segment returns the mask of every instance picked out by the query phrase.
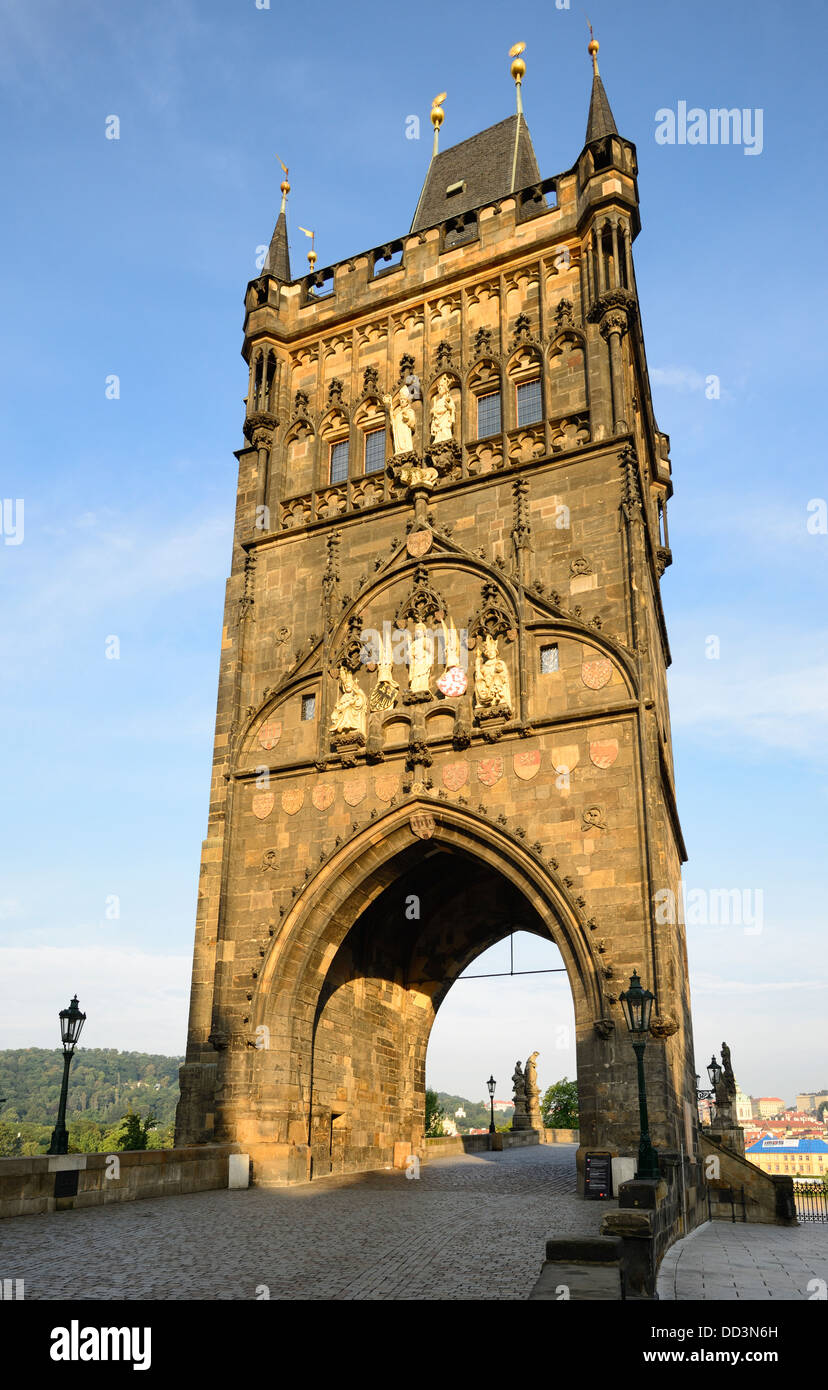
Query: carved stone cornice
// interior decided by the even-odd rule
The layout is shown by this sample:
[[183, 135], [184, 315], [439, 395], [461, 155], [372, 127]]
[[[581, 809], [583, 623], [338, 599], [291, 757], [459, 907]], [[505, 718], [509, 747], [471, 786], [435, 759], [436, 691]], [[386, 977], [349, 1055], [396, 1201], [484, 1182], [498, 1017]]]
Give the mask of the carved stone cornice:
[[599, 325], [599, 332], [604, 340], [608, 342], [613, 333], [618, 333], [622, 338], [628, 329], [628, 320], [625, 310], [614, 310], [605, 314]]
[[635, 297], [630, 291], [620, 288], [604, 292], [595, 298], [587, 314], [588, 321], [592, 323], [599, 323], [605, 315], [612, 311], [620, 311], [627, 314], [630, 322], [634, 321], [637, 314], [637, 303]]
[[253, 443], [255, 447], [259, 447], [255, 437], [257, 432], [265, 431], [269, 434], [265, 442], [269, 445], [272, 441], [272, 433], [278, 426], [279, 422], [278, 417], [266, 412], [253, 412], [246, 417], [243, 428], [244, 435], [249, 443]]

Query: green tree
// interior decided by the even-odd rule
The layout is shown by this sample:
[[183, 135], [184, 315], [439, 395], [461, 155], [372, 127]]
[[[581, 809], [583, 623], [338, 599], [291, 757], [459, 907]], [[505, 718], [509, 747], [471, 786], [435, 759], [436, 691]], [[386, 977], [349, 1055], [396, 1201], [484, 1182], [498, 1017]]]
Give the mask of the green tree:
[[148, 1149], [148, 1135], [157, 1127], [156, 1115], [151, 1111], [142, 1121], [140, 1113], [130, 1110], [122, 1119], [119, 1125], [112, 1128], [104, 1137], [104, 1144], [108, 1146], [105, 1151], [115, 1150], [128, 1151]]
[[446, 1132], [444, 1124], [445, 1112], [440, 1104], [437, 1092], [427, 1089], [425, 1099], [425, 1137], [439, 1137], [444, 1136]]
[[570, 1081], [566, 1077], [548, 1087], [542, 1099], [541, 1108], [545, 1126], [551, 1128], [577, 1129], [579, 1125], [578, 1093], [577, 1080]]

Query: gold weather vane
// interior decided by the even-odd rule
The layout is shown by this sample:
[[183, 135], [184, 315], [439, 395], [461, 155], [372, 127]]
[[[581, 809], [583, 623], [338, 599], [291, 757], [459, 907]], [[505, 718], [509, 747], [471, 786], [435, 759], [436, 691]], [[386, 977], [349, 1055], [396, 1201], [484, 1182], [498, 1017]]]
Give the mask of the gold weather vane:
[[290, 191], [290, 185], [288, 181], [288, 168], [277, 154], [276, 157], [284, 172], [284, 178], [280, 186], [280, 190], [282, 194], [282, 198], [280, 212], [284, 213], [286, 209], [286, 199], [287, 195]]
[[586, 17], [590, 33], [590, 42], [588, 46], [588, 53], [592, 56], [594, 77], [599, 77], [599, 72], [597, 58], [598, 51], [600, 46], [598, 42], [594, 37], [593, 26]]
[[314, 247], [315, 232], [300, 226], [298, 229], [311, 239], [311, 248], [308, 253], [308, 260], [311, 272], [313, 272], [317, 258], [317, 254]]
[[432, 102], [430, 118], [434, 129], [433, 158], [438, 153], [438, 143], [439, 131], [444, 119], [444, 112], [442, 108], [442, 103], [447, 99], [447, 93], [443, 92], [435, 97]]
[[509, 52], [509, 56], [513, 59], [510, 71], [516, 85], [517, 115], [523, 115], [521, 87], [523, 77], [526, 70], [526, 64], [520, 55], [525, 51], [526, 45], [523, 41], [513, 45]]

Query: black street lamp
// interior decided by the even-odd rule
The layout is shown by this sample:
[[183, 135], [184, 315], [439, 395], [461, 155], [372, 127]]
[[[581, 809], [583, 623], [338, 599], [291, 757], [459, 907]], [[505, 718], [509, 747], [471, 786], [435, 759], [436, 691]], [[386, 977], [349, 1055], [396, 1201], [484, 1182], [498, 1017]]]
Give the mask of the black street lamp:
[[708, 1090], [698, 1088], [698, 1083], [700, 1079], [699, 1074], [695, 1075], [696, 1085], [696, 1095], [698, 1100], [715, 1100], [716, 1096], [716, 1089], [722, 1074], [722, 1069], [716, 1059], [714, 1054], [706, 1069], [710, 1080], [712, 1089]]
[[637, 1057], [638, 1086], [640, 1118], [640, 1136], [638, 1166], [635, 1176], [636, 1180], [645, 1179], [658, 1179], [660, 1173], [657, 1154], [650, 1141], [643, 1060], [644, 1050], [646, 1045], [654, 996], [649, 990], [642, 989], [638, 973], [634, 970], [628, 991], [621, 993], [620, 998], [628, 1028], [632, 1036], [632, 1045]]
[[69, 1008], [60, 1011], [61, 1033], [64, 1055], [64, 1070], [57, 1123], [53, 1131], [49, 1148], [47, 1152], [51, 1155], [59, 1155], [68, 1153], [68, 1131], [65, 1123], [69, 1073], [71, 1062], [86, 1016], [79, 1010], [77, 995], [72, 998]]
[[486, 1084], [490, 1095], [491, 1117], [489, 1131], [492, 1134], [496, 1132], [495, 1127], [493, 1104], [496, 1085], [495, 1080], [491, 1074]]

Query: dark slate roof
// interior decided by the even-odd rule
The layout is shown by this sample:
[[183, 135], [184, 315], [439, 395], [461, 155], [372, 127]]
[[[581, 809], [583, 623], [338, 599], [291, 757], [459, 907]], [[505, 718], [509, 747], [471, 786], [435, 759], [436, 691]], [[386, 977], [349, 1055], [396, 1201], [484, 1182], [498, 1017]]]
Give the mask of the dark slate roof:
[[286, 216], [283, 211], [279, 213], [263, 270], [286, 284], [291, 280], [287, 234]]
[[605, 90], [600, 76], [596, 72], [593, 77], [593, 81], [585, 145], [609, 135], [618, 133]]
[[[540, 175], [527, 124], [523, 116], [513, 115], [505, 120], [439, 153], [430, 163], [411, 230], [415, 231], [435, 225], [461, 213], [492, 203], [514, 191], [540, 181]], [[464, 189], [450, 197], [446, 197], [446, 188], [460, 182], [466, 183]], [[512, 172], [517, 139], [517, 157], [514, 178]]]

